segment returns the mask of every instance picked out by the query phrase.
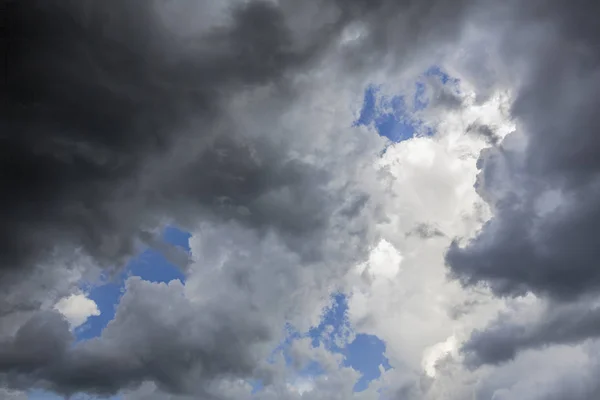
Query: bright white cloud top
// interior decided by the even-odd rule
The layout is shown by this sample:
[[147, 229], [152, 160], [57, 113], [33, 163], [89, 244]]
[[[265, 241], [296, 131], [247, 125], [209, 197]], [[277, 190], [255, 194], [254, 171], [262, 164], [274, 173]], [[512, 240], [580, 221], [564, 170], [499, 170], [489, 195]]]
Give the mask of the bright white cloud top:
[[77, 327], [85, 323], [88, 318], [92, 316], [96, 316], [100, 315], [100, 311], [94, 301], [88, 298], [83, 294], [74, 294], [61, 299], [55, 304], [54, 308], [64, 316], [73, 327]]

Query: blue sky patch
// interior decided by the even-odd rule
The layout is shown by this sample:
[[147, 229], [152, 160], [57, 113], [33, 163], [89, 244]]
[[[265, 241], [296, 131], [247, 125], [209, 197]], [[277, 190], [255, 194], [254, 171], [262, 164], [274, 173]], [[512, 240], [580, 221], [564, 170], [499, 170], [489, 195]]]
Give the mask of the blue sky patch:
[[[286, 339], [274, 350], [273, 355], [282, 352], [287, 364], [291, 365], [293, 361], [289, 351], [293, 341], [302, 338], [310, 338], [314, 347], [322, 345], [329, 351], [344, 355], [343, 366], [351, 367], [362, 374], [361, 378], [355, 383], [354, 390], [358, 392], [365, 390], [370, 382], [380, 376], [380, 364], [386, 370], [391, 368], [388, 360], [385, 356], [386, 344], [374, 335], [358, 334], [352, 337], [353, 332], [347, 315], [348, 309], [348, 304], [346, 295], [342, 293], [337, 293], [332, 296], [332, 304], [324, 309], [320, 323], [305, 333], [300, 333], [290, 325], [286, 326]], [[299, 372], [300, 377], [315, 377], [325, 373], [318, 362], [313, 361]], [[263, 387], [258, 382], [254, 388], [254, 393]]]
[[362, 107], [359, 114], [359, 118], [354, 122], [354, 126], [374, 126], [378, 133], [394, 142], [398, 142], [413, 137], [420, 122], [413, 118], [411, 114], [408, 110], [403, 96], [392, 96], [390, 99], [382, 95], [379, 86], [371, 85], [365, 91]]
[[[76, 329], [75, 334], [77, 341], [84, 340], [99, 336], [106, 325], [114, 318], [116, 309], [124, 290], [124, 281], [131, 276], [138, 276], [145, 280], [153, 282], [169, 282], [175, 279], [185, 282], [185, 276], [179, 268], [168, 262], [162, 254], [155, 250], [148, 249], [135, 258], [131, 260], [122, 273], [112, 280], [88, 288], [88, 297], [96, 303], [101, 314], [89, 317], [86, 323]], [[182, 231], [175, 227], [169, 226], [163, 232], [163, 241], [190, 251], [189, 240], [191, 235], [187, 232]]]
[[[408, 98], [413, 100], [410, 103], [406, 101], [406, 95], [387, 96], [381, 93], [381, 85], [370, 85], [365, 89], [362, 106], [358, 117], [352, 126], [371, 126], [375, 128], [379, 135], [387, 138], [393, 142], [399, 142], [420, 135], [430, 136], [434, 134], [433, 128], [425, 125], [418, 117], [417, 113], [429, 107], [429, 100], [426, 95], [426, 85], [423, 79], [419, 79], [415, 84], [414, 93]], [[438, 66], [431, 66], [421, 77], [437, 77], [443, 85], [448, 85], [459, 93], [459, 80], [451, 77]]]
[[393, 142], [398, 142], [412, 138], [422, 126], [422, 122], [415, 117], [414, 113], [415, 109], [411, 110], [406, 103], [405, 97], [400, 95], [388, 97], [381, 94], [380, 86], [371, 85], [365, 91], [362, 107], [359, 114], [359, 118], [354, 122], [353, 126], [373, 126], [380, 136], [386, 137]]
[[449, 84], [453, 86], [458, 86], [460, 82], [460, 80], [452, 77], [445, 72], [438, 66], [432, 66], [425, 72], [425, 76], [434, 76], [439, 78], [443, 84]]
[[355, 385], [354, 389], [357, 393], [366, 389], [370, 381], [379, 378], [380, 374], [379, 366], [382, 365], [386, 370], [391, 368], [388, 360], [385, 356], [386, 344], [374, 335], [358, 334], [349, 342], [351, 338], [351, 327], [347, 316], [348, 304], [346, 295], [340, 293], [333, 295], [331, 307], [327, 308], [319, 325], [311, 330], [309, 334], [313, 340], [313, 345], [324, 344], [327, 349], [333, 352], [343, 354], [345, 358], [344, 365], [353, 368], [363, 375]]
[[[332, 296], [330, 305], [324, 309], [320, 323], [305, 333], [298, 332], [289, 324], [285, 326], [286, 338], [273, 352], [273, 356], [281, 352], [289, 366], [293, 362], [289, 350], [293, 341], [302, 338], [310, 338], [314, 347], [322, 345], [329, 351], [344, 355], [344, 366], [351, 367], [363, 374], [355, 386], [355, 391], [365, 390], [370, 382], [380, 376], [379, 365], [389, 370], [390, 366], [385, 354], [385, 343], [375, 336], [363, 334], [354, 336], [347, 316], [348, 304], [346, 294], [337, 293]], [[90, 317], [86, 323], [75, 332], [78, 341], [86, 340], [100, 335], [102, 331], [114, 317], [116, 308], [124, 291], [124, 282], [130, 276], [137, 276], [152, 282], [168, 282], [176, 278], [185, 283], [185, 277], [181, 270], [167, 261], [162, 254], [152, 249], [148, 249], [132, 260], [118, 277], [112, 281], [88, 288], [89, 298], [95, 301], [102, 314]], [[190, 234], [175, 227], [170, 226], [165, 229], [162, 236], [164, 241], [190, 252], [189, 242]], [[325, 372], [318, 362], [312, 361], [299, 372], [299, 376], [309, 378], [319, 376]], [[400, 96], [387, 100], [394, 110], [401, 112], [405, 106]], [[43, 392], [31, 392], [30, 398], [38, 400], [54, 400], [53, 395]], [[264, 386], [257, 380], [251, 382], [255, 394]], [[378, 123], [380, 127], [385, 126], [380, 115], [374, 119], [380, 118]], [[372, 117], [364, 116], [365, 120]]]
[[352, 342], [348, 344], [345, 350], [346, 359], [345, 364], [360, 372], [362, 376], [354, 387], [354, 391], [359, 392], [367, 389], [369, 382], [380, 377], [381, 373], [378, 366], [382, 365], [385, 370], [392, 369], [388, 359], [384, 356], [386, 348], [385, 343], [376, 336], [365, 334], [358, 334]]

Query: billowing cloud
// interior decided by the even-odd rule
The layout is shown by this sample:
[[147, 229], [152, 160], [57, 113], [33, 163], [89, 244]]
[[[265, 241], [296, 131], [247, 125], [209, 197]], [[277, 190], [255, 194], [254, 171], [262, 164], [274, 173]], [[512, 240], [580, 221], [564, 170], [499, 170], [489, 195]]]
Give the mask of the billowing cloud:
[[[596, 231], [599, 213], [597, 152], [598, 148], [596, 114], [600, 99], [598, 68], [598, 27], [589, 16], [595, 12], [594, 7], [580, 7], [560, 2], [546, 2], [542, 14], [533, 3], [504, 10], [505, 18], [491, 24], [491, 32], [502, 32], [497, 41], [499, 59], [512, 60], [498, 68], [501, 85], [507, 86], [512, 94], [511, 118], [516, 122], [516, 130], [493, 147], [482, 152], [478, 163], [480, 170], [476, 184], [479, 195], [491, 206], [493, 215], [474, 239], [467, 242], [457, 240], [450, 247], [446, 259], [452, 274], [464, 284], [489, 287], [496, 295], [510, 297], [535, 294], [537, 307], [524, 319], [521, 312], [502, 313], [485, 328], [477, 329], [463, 347], [468, 363], [473, 364], [509, 362], [508, 366], [518, 363], [521, 352], [544, 353], [556, 345], [574, 345], [598, 337], [597, 318], [598, 275], [596, 265], [599, 254]], [[497, 398], [594, 398], [597, 394], [597, 386], [586, 380], [587, 373], [581, 372], [580, 383], [573, 386], [573, 377], [565, 378], [564, 387], [553, 387], [552, 392], [522, 394], [516, 389], [497, 394]], [[480, 133], [483, 125], [476, 124]]]
[[[595, 232], [600, 213], [596, 110], [600, 108], [599, 37], [595, 6], [578, 7], [556, 0], [544, 2], [336, 0], [177, 1], [32, 1], [6, 2], [9, 35], [0, 116], [0, 294], [0, 396], [19, 398], [33, 388], [62, 394], [122, 395], [130, 399], [331, 399], [392, 397], [406, 399], [592, 399], [599, 392], [592, 375], [598, 371], [598, 242]], [[292, 361], [273, 351], [287, 339], [285, 325], [304, 333], [316, 325], [333, 292], [346, 293], [351, 331], [375, 335], [384, 341], [390, 366], [360, 394], [353, 391], [360, 373], [344, 363], [344, 355], [300, 337], [291, 345]], [[112, 320], [95, 339], [75, 340], [76, 328], [101, 312], [83, 289], [117, 273], [144, 247], [153, 247], [184, 272], [185, 280], [160, 283], [129, 276]], [[363, 118], [359, 114], [364, 88], [374, 84], [388, 120]], [[161, 242], [160, 231], [170, 223], [191, 232], [189, 253]], [[403, 131], [397, 144], [377, 134], [387, 121]], [[553, 389], [538, 390], [525, 373], [534, 369], [537, 380]], [[316, 362], [323, 371], [306, 377], [301, 368]]]
[[466, 283], [486, 282], [498, 294], [513, 295], [532, 292], [557, 298], [570, 299], [597, 290], [595, 260], [597, 245], [594, 232], [597, 221], [597, 181], [595, 111], [598, 105], [598, 45], [597, 24], [587, 17], [589, 12], [557, 2], [550, 2], [547, 12], [540, 16], [526, 5], [511, 13], [510, 28], [502, 41], [502, 54], [513, 59], [512, 63], [504, 67], [522, 76], [515, 88], [511, 115], [518, 122], [517, 131], [498, 146], [483, 153], [480, 160], [481, 172], [478, 179], [478, 190], [494, 209], [494, 217], [477, 238], [464, 248], [454, 245], [449, 251], [447, 259], [453, 272]]

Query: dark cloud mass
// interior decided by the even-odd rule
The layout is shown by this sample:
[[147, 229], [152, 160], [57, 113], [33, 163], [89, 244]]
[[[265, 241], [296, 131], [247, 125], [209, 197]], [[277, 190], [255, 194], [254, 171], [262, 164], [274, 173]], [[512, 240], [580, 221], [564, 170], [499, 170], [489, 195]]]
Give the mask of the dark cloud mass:
[[[43, 386], [61, 393], [70, 394], [80, 391], [102, 394], [109, 394], [148, 380], [156, 381], [166, 390], [174, 393], [191, 392], [193, 385], [199, 385], [198, 380], [208, 381], [218, 375], [241, 376], [251, 373], [255, 365], [252, 345], [266, 339], [267, 332], [260, 324], [248, 323], [255, 315], [246, 313], [246, 321], [231, 321], [215, 309], [194, 308], [182, 295], [183, 285], [179, 282], [172, 282], [168, 285], [150, 283], [133, 278], [127, 282], [127, 292], [124, 296], [115, 319], [100, 337], [72, 346], [72, 337], [67, 323], [59, 313], [41, 312], [35, 315], [19, 329], [14, 337], [2, 346], [0, 368], [9, 371], [6, 377], [14, 388], [27, 387], [32, 379], [44, 382]], [[163, 307], [162, 304], [170, 304], [171, 309]], [[210, 329], [197, 332], [198, 327]]]
[[479, 161], [478, 192], [492, 207], [494, 216], [474, 239], [462, 248], [456, 241], [445, 255], [452, 275], [466, 285], [485, 284], [499, 296], [517, 296], [532, 293], [551, 302], [555, 310], [546, 310], [537, 321], [515, 322], [500, 318], [485, 329], [474, 333], [463, 349], [473, 364], [502, 362], [512, 359], [520, 350], [542, 348], [553, 343], [572, 344], [599, 337], [597, 307], [591, 303], [600, 291], [600, 243], [597, 231], [600, 224], [600, 166], [599, 162], [600, 130], [597, 113], [600, 108], [600, 28], [594, 17], [600, 10], [596, 3], [551, 1], [521, 3], [502, 19], [501, 55], [512, 62], [509, 69], [518, 85], [511, 113], [518, 128], [496, 146], [483, 152]]
[[229, 171], [217, 170], [186, 190], [195, 191], [196, 199], [186, 194], [191, 202], [209, 203], [219, 196], [234, 195], [224, 179], [210, 178], [218, 173], [234, 180], [251, 173], [250, 189], [236, 188], [248, 196], [255, 196], [254, 180], [261, 179], [259, 171], [245, 172], [253, 166], [246, 147], [236, 143], [232, 134], [215, 135], [211, 126], [224, 110], [219, 110], [221, 98], [236, 86], [276, 83], [288, 69], [299, 64], [304, 56], [290, 50], [281, 14], [267, 3], [252, 3], [235, 11], [233, 27], [217, 29], [195, 45], [201, 48], [215, 45], [216, 50], [190, 52], [160, 25], [151, 2], [141, 8], [137, 2], [100, 3], [94, 2], [13, 2], [9, 4], [11, 31], [5, 77], [3, 124], [7, 127], [2, 136], [2, 233], [2, 268], [21, 268], [46, 256], [58, 246], [81, 247], [100, 261], [114, 262], [132, 253], [139, 230], [154, 226], [189, 180], [183, 178], [146, 186], [145, 165], [164, 162], [183, 138], [184, 124], [192, 115], [201, 120], [192, 135], [202, 171], [214, 167], [218, 150], [229, 151], [231, 159], [241, 164], [222, 163]]
[[[268, 309], [301, 284], [299, 265], [327, 260], [351, 267], [350, 261], [363, 257], [372, 240], [367, 222], [356, 222], [370, 198], [346, 181], [337, 186], [327, 163], [307, 163], [292, 150], [293, 139], [277, 129], [273, 115], [284, 114], [302, 90], [294, 81], [320, 62], [348, 23], [376, 12], [384, 2], [306, 2], [306, 8], [332, 9], [330, 19], [311, 19], [311, 31], [299, 37], [290, 27], [302, 10], [287, 2], [256, 1], [231, 3], [212, 18], [208, 3], [197, 9], [190, 2], [146, 1], [29, 1], [3, 1], [5, 31], [0, 120], [0, 221], [0, 311], [1, 325], [0, 384], [9, 388], [43, 387], [66, 395], [81, 391], [106, 395], [151, 380], [167, 392], [203, 393], [202, 383], [218, 377], [239, 378], [254, 373], [260, 360], [255, 347], [272, 339], [273, 328], [279, 330], [285, 317], [278, 307], [271, 311], [279, 321], [272, 324]], [[239, 234], [237, 249], [247, 242], [255, 246], [228, 263], [231, 269], [200, 290], [204, 294], [219, 286], [210, 301], [190, 301], [181, 286], [130, 282], [115, 317], [99, 338], [75, 344], [66, 321], [57, 313], [46, 310], [91, 270], [117, 270], [144, 245], [154, 246], [183, 265], [180, 255], [158, 243], [155, 229], [170, 222], [192, 230], [200, 223], [229, 223], [236, 227], [215, 240], [217, 244]], [[233, 104], [254, 91], [268, 92], [269, 101], [262, 104], [258, 95], [241, 109], [232, 110]], [[239, 122], [241, 111], [249, 113], [258, 109], [253, 121], [265, 120], [259, 129]], [[261, 249], [257, 237], [268, 243], [273, 231], [286, 250]], [[346, 253], [330, 249], [332, 233], [352, 251]], [[181, 27], [185, 12], [194, 12], [201, 23]], [[278, 271], [278, 281], [265, 290], [270, 271]]]
[[[508, 136], [500, 146], [482, 154], [480, 161], [481, 171], [478, 181], [478, 190], [492, 205], [495, 215], [476, 239], [463, 249], [455, 245], [448, 251], [447, 260], [453, 273], [466, 283], [487, 282], [496, 293], [504, 295], [521, 294], [529, 290], [555, 297], [572, 298], [599, 288], [600, 276], [596, 261], [600, 247], [595, 233], [600, 214], [598, 184], [600, 170], [597, 163], [599, 136], [596, 111], [600, 103], [600, 37], [597, 23], [588, 15], [595, 14], [590, 8], [583, 14], [581, 8], [561, 2], [550, 2], [542, 14], [526, 5], [519, 7], [503, 42], [503, 54], [513, 59], [521, 75], [519, 88], [511, 113], [519, 121], [518, 132]], [[530, 37], [529, 42], [523, 43], [522, 37]], [[521, 147], [518, 141], [527, 141]]]
[[[2, 49], [4, 55], [0, 144], [0, 221], [0, 311], [6, 336], [0, 354], [0, 383], [22, 389], [38, 384], [65, 394], [80, 391], [112, 393], [145, 380], [154, 380], [169, 391], [189, 390], [183, 371], [193, 370], [207, 380], [218, 375], [242, 376], [253, 370], [256, 360], [247, 353], [253, 343], [269, 339], [268, 331], [257, 316], [250, 322], [228, 309], [217, 318], [215, 306], [184, 310], [202, 316], [154, 324], [152, 304], [129, 302], [152, 294], [127, 293], [116, 319], [100, 338], [73, 347], [68, 325], [57, 313], [37, 312], [48, 299], [57, 298], [71, 289], [63, 271], [77, 272], [80, 263], [67, 260], [76, 252], [102, 268], [118, 268], [143, 245], [154, 245], [154, 228], [172, 222], [192, 229], [199, 220], [238, 220], [241, 224], [261, 231], [276, 230], [303, 259], [317, 260], [321, 255], [320, 233], [328, 226], [327, 216], [336, 208], [323, 189], [331, 179], [327, 170], [307, 164], [289, 155], [285, 138], [249, 137], [235, 125], [227, 108], [230, 99], [254, 88], [267, 88], [282, 99], [282, 109], [295, 92], [285, 79], [317, 59], [338, 27], [327, 28], [300, 47], [293, 42], [282, 10], [266, 0], [231, 5], [227, 18], [201, 33], [178, 32], [162, 18], [167, 1], [12, 1], [3, 3], [8, 34]], [[167, 288], [165, 303], [178, 300], [169, 296]], [[147, 329], [136, 320], [151, 324]], [[239, 310], [249, 318], [251, 311]]]
[[79, 248], [103, 265], [120, 264], [138, 248], [141, 233], [167, 220], [189, 223], [189, 211], [228, 215], [223, 203], [248, 208], [252, 216], [247, 222], [295, 232], [313, 230], [322, 222], [321, 192], [297, 215], [274, 212], [272, 202], [263, 196], [281, 189], [306, 193], [327, 181], [325, 170], [317, 170], [289, 157], [285, 138], [246, 137], [244, 130], [232, 123], [227, 104], [235, 95], [259, 87], [270, 87], [283, 111], [296, 90], [290, 77], [310, 67], [336, 39], [345, 26], [360, 18], [382, 30], [384, 25], [371, 21], [384, 12], [425, 13], [424, 18], [438, 18], [437, 13], [446, 13], [444, 8], [421, 9], [410, 2], [307, 2], [306, 8], [336, 9], [329, 20], [311, 22], [312, 30], [297, 41], [287, 22], [302, 13], [289, 2], [254, 1], [231, 6], [230, 17], [200, 33], [178, 32], [176, 24], [168, 24], [163, 17], [169, 1], [134, 2], [46, 1], [5, 2], [8, 39], [3, 42], [6, 61], [3, 66], [1, 158], [2, 188], [0, 253], [2, 273], [11, 276], [59, 251]]
[[516, 356], [518, 351], [530, 349], [538, 349], [550, 344], [574, 344], [591, 337], [597, 337], [600, 333], [600, 311], [597, 306], [591, 306], [586, 302], [574, 304], [552, 304], [534, 321], [521, 322], [511, 321], [509, 317], [504, 315], [500, 316], [482, 331], [476, 331], [462, 349], [469, 355], [468, 360], [472, 365], [489, 364], [495, 364], [508, 361]]

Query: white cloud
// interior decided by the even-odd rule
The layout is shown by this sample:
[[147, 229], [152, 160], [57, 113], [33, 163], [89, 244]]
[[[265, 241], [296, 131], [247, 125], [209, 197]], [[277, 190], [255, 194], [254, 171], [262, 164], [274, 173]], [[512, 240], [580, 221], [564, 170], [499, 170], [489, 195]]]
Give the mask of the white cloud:
[[314, 383], [312, 379], [308, 378], [298, 378], [300, 379], [296, 379], [293, 383], [288, 384], [288, 389], [293, 392], [295, 392], [301, 395], [305, 394], [304, 393], [312, 391], [314, 388]]
[[73, 294], [62, 298], [54, 305], [54, 309], [61, 313], [68, 321], [73, 328], [77, 327], [85, 323], [89, 317], [101, 315], [96, 303], [84, 295], [86, 294]]
[[[408, 375], [419, 387], [420, 374], [427, 375], [433, 380], [432, 388], [423, 391], [422, 396], [435, 399], [436, 388], [447, 378], [436, 370], [445, 357], [459, 358], [458, 348], [474, 328], [481, 327], [503, 307], [503, 301], [494, 299], [484, 291], [465, 290], [457, 283], [448, 279], [443, 255], [454, 237], [471, 237], [492, 214], [473, 187], [478, 171], [476, 163], [480, 151], [490, 145], [482, 136], [465, 134], [466, 126], [476, 123], [495, 125], [499, 136], [503, 136], [513, 128], [504, 111], [505, 96], [498, 94], [482, 104], [474, 104], [470, 93], [462, 88], [467, 99], [461, 108], [421, 114], [425, 123], [437, 129], [434, 137], [418, 137], [391, 145], [379, 161], [379, 167], [390, 175], [386, 196], [380, 198], [389, 221], [378, 226], [383, 241], [372, 252], [368, 263], [361, 265], [348, 278], [349, 289], [352, 293], [349, 303], [349, 317], [357, 330], [376, 335], [387, 344], [387, 355], [394, 370], [384, 374], [393, 382]], [[453, 383], [453, 392], [459, 392], [458, 383]]]

